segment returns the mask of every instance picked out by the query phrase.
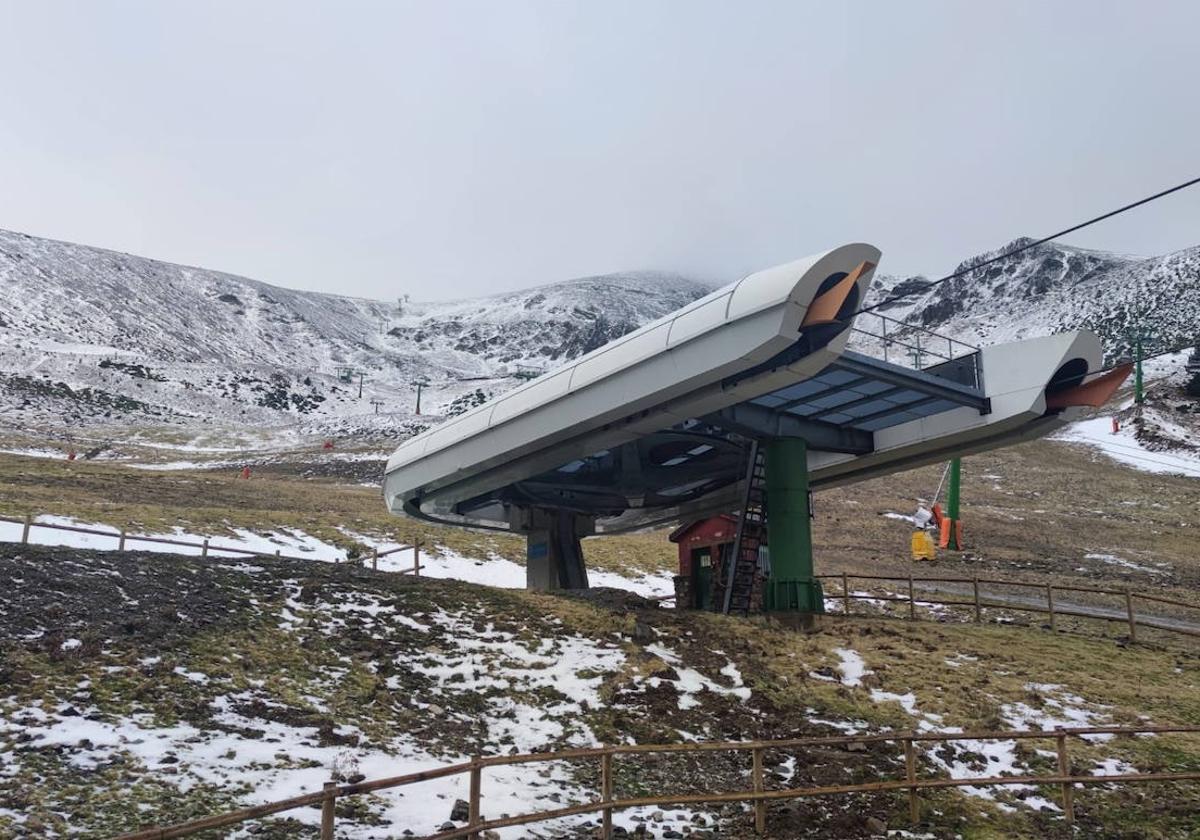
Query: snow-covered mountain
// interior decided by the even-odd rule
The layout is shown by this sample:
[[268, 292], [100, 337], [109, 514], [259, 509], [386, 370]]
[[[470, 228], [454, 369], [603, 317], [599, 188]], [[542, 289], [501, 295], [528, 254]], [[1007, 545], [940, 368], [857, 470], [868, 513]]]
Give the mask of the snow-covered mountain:
[[[370, 300], [284, 289], [237, 276], [0, 230], [0, 422], [12, 428], [226, 424], [321, 434], [360, 433], [397, 437], [485, 400], [550, 367], [593, 349], [708, 292], [709, 286], [674, 274], [640, 272], [584, 278], [479, 299], [440, 303]], [[952, 335], [956, 340], [983, 345], [1085, 325], [1101, 333], [1112, 357], [1125, 353], [1135, 324], [1147, 326], [1149, 350], [1193, 342], [1200, 338], [1200, 247], [1146, 259], [1048, 243], [931, 289], [926, 278], [878, 275], [866, 302], [915, 293], [880, 310], [887, 317]], [[424, 382], [420, 417], [416, 412], [416, 381]], [[995, 255], [983, 253], [959, 266], [967, 269]]]
[[[957, 340], [982, 345], [1083, 327], [1096, 331], [1104, 340], [1110, 358], [1130, 354], [1132, 337], [1140, 330], [1146, 335], [1147, 354], [1200, 341], [1200, 246], [1157, 257], [1137, 257], [1071, 247], [1051, 242], [968, 273], [927, 290], [928, 278], [877, 275], [867, 300], [869, 304], [902, 294], [912, 295], [880, 308], [882, 315], [953, 336]], [[1029, 242], [1020, 238], [1002, 248], [964, 261], [955, 270], [955, 274]]]
[[414, 413], [416, 380], [429, 383], [422, 400], [423, 414], [437, 415], [486, 398], [564, 360], [586, 352], [709, 292], [709, 286], [672, 274], [645, 272], [589, 277], [481, 299], [443, 303], [386, 302], [284, 289], [242, 277], [0, 230], [0, 386], [5, 394], [0, 415], [14, 422], [113, 423], [129, 418], [157, 422], [220, 421], [284, 424], [298, 419], [335, 428], [348, 416], [374, 415], [375, 403], [387, 417], [361, 418], [348, 426], [395, 426], [395, 415]]

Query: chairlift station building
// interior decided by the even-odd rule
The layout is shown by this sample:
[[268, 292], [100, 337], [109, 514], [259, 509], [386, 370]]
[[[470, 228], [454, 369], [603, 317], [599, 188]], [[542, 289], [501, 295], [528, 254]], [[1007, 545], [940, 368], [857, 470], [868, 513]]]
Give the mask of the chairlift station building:
[[[383, 493], [391, 511], [443, 523], [514, 531], [527, 535], [527, 585], [534, 589], [585, 588], [588, 580], [578, 539], [745, 509], [752, 494], [756, 460], [765, 479], [772, 559], [767, 608], [819, 613], [823, 602], [813, 571], [809, 518], [810, 492], [1043, 436], [1108, 398], [1124, 378], [1120, 371], [1088, 379], [1103, 366], [1100, 340], [1083, 330], [978, 349], [871, 313], [857, 314], [881, 254], [868, 244], [853, 244], [757, 272], [401, 444], [387, 463]], [[883, 350], [880, 357], [846, 349], [852, 333]]]

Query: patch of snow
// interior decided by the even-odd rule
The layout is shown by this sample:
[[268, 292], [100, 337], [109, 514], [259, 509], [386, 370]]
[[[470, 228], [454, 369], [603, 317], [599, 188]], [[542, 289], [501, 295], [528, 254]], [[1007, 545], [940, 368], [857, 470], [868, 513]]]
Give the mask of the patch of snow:
[[182, 666], [177, 666], [174, 670], [175, 674], [181, 676], [190, 681], [200, 684], [208, 684], [210, 677], [206, 674], [187, 670]]
[[52, 459], [66, 459], [66, 454], [62, 450], [43, 448], [0, 448], [0, 453], [28, 457]]
[[1134, 435], [1131, 426], [1123, 427], [1115, 436], [1111, 430], [1111, 418], [1102, 416], [1074, 423], [1055, 435], [1054, 439], [1067, 442], [1085, 444], [1099, 450], [1110, 459], [1146, 472], [1165, 474], [1177, 474], [1192, 477], [1200, 477], [1200, 454], [1151, 450], [1143, 446]]
[[[421, 575], [436, 578], [446, 578], [501, 588], [525, 589], [526, 584], [526, 567], [497, 555], [484, 559], [467, 557], [445, 547], [437, 547], [435, 551], [420, 551]], [[671, 572], [665, 571], [631, 578], [612, 572], [596, 569], [588, 569], [589, 584], [594, 587], [608, 587], [627, 590], [647, 598], [658, 598], [674, 594], [674, 580]], [[409, 572], [413, 567], [413, 554], [411, 548], [379, 558], [377, 569], [392, 572]], [[383, 551], [395, 548], [396, 544], [355, 532], [345, 531], [346, 535], [371, 548]]]
[[698, 671], [683, 665], [682, 660], [674, 651], [660, 644], [645, 645], [645, 650], [672, 666], [678, 675], [678, 680], [665, 680], [656, 676], [649, 677], [647, 681], [651, 686], [656, 688], [663, 683], [671, 684], [679, 692], [678, 707], [684, 710], [698, 706], [700, 702], [695, 695], [704, 690], [720, 694], [730, 695], [744, 701], [751, 697], [751, 690], [741, 684], [740, 674], [731, 662], [721, 669], [721, 673], [730, 676], [729, 668], [739, 675], [733, 687], [727, 687], [707, 677]]
[[1162, 568], [1154, 568], [1138, 564], [1115, 555], [1103, 553], [1086, 553], [1084, 559], [1098, 560], [1104, 563], [1156, 575], [1167, 574]]
[[1097, 776], [1113, 775], [1132, 774], [1137, 772], [1137, 768], [1133, 765], [1118, 758], [1107, 758], [1102, 760], [1093, 762], [1095, 766], [1091, 774]]
[[[1111, 719], [1105, 711], [1108, 707], [1101, 707], [1099, 711], [1088, 708], [1089, 703], [1083, 698], [1065, 691], [1062, 686], [1055, 684], [1027, 683], [1024, 688], [1040, 696], [1042, 708], [1036, 708], [1022, 701], [1001, 705], [1001, 714], [1007, 724], [1017, 729], [1037, 729], [1050, 730], [1058, 728], [1101, 726], [1107, 725]], [[1111, 740], [1114, 736], [1107, 734], [1082, 735], [1085, 740], [1100, 742]]]
[[842, 684], [849, 686], [862, 686], [862, 677], [871, 672], [866, 667], [865, 663], [860, 654], [853, 650], [841, 648], [835, 648], [833, 652], [839, 657], [839, 669], [842, 674]]
[[[285, 555], [300, 556], [319, 561], [332, 562], [344, 559], [346, 551], [296, 529], [280, 529], [264, 535], [238, 528], [229, 536], [211, 537], [209, 555], [215, 557], [242, 557], [248, 552], [271, 555], [278, 551]], [[112, 527], [56, 515], [43, 515], [34, 520], [29, 536], [30, 544], [100, 550], [116, 550], [119, 544], [119, 532]], [[167, 533], [126, 535], [126, 546], [129, 550], [198, 556], [203, 552], [200, 544], [206, 538], [177, 526]], [[0, 542], [20, 542], [23, 527], [21, 523], [0, 522]], [[82, 533], [43, 526], [61, 526], [93, 529], [104, 533], [98, 534]], [[198, 544], [194, 546], [183, 546], [153, 541], [154, 537]]]
[[944, 662], [947, 666], [958, 668], [965, 663], [978, 662], [978, 657], [973, 656], [959, 652], [954, 657], [945, 659]]

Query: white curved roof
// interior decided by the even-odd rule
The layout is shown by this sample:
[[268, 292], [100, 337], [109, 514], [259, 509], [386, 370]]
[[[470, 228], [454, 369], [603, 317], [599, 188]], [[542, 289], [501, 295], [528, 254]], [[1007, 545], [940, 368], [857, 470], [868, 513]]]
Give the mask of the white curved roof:
[[[503, 395], [402, 443], [387, 462], [388, 473], [472, 436], [557, 401], [596, 382], [644, 362], [651, 357], [667, 353], [721, 327], [769, 312], [777, 319], [776, 334], [794, 335], [820, 282], [836, 271], [849, 271], [861, 261], [877, 262], [881, 253], [871, 246], [856, 243], [751, 274], [698, 300], [681, 309], [617, 339]], [[860, 281], [860, 287], [864, 292], [874, 271], [868, 271]]]

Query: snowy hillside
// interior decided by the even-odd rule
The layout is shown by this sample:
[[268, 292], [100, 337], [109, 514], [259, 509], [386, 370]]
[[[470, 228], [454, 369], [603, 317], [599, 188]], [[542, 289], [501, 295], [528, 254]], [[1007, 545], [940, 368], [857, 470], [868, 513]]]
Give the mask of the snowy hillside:
[[[933, 329], [970, 343], [984, 345], [1082, 327], [1093, 329], [1103, 338], [1110, 358], [1129, 354], [1131, 336], [1139, 325], [1148, 334], [1147, 353], [1200, 341], [1200, 246], [1159, 257], [1135, 257], [1048, 243], [972, 272], [920, 293], [928, 278], [877, 275], [867, 301], [873, 303], [900, 294], [916, 293], [878, 310], [888, 317]], [[1017, 240], [996, 251], [983, 254], [961, 263], [954, 271], [964, 270], [1028, 241]]]
[[[0, 280], [5, 304], [0, 313], [0, 379], [9, 423], [188, 424], [192, 421], [305, 425], [317, 431], [397, 428], [396, 414], [409, 419], [415, 408], [414, 380], [429, 382], [421, 408], [424, 414], [441, 415], [519, 384], [517, 373], [532, 374], [601, 345], [708, 292], [707, 286], [677, 276], [650, 272], [587, 278], [478, 300], [442, 304], [376, 301], [283, 289], [241, 277], [0, 230]], [[376, 407], [390, 418], [373, 419]]]

